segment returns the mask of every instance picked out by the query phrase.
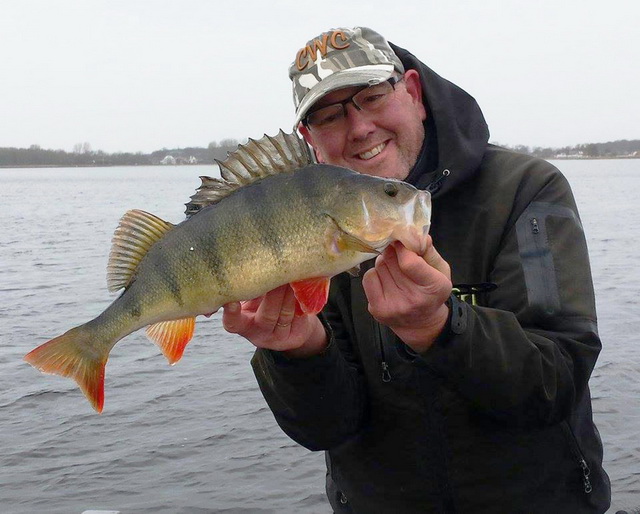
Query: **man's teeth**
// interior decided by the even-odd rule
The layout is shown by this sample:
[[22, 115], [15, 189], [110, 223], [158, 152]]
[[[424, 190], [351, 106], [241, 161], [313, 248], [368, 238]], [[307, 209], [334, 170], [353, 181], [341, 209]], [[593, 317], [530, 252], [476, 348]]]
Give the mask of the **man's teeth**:
[[385, 148], [386, 144], [387, 143], [381, 143], [375, 147], [365, 152], [358, 154], [359, 158], [365, 160], [371, 159], [377, 155]]

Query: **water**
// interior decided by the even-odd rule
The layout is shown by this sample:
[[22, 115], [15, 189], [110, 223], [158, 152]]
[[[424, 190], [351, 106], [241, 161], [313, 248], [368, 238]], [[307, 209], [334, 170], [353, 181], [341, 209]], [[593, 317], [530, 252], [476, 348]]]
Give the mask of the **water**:
[[[198, 322], [195, 336], [181, 361], [172, 368], [140, 331], [116, 346], [107, 365], [104, 414], [96, 415], [72, 380], [36, 373], [21, 357], [35, 346], [95, 316], [115, 298], [105, 287], [105, 272], [111, 236], [120, 216], [129, 208], [141, 208], [175, 223], [183, 220], [183, 206], [199, 182], [197, 175], [214, 173], [214, 167], [165, 167], [0, 170], [0, 429], [0, 504], [4, 513], [78, 513], [90, 509], [119, 510], [123, 513], [225, 512], [230, 513], [329, 512], [323, 493], [324, 457], [297, 446], [280, 431], [261, 396], [248, 363], [253, 349], [246, 341], [222, 331], [219, 314]], [[572, 183], [588, 238], [598, 302], [600, 330], [605, 347], [591, 381], [596, 421], [604, 439], [606, 466], [614, 484], [614, 510], [640, 506], [640, 379], [639, 310], [636, 292], [640, 275], [634, 259], [640, 248], [636, 238], [640, 215], [634, 199], [640, 187], [640, 160], [556, 162]]]

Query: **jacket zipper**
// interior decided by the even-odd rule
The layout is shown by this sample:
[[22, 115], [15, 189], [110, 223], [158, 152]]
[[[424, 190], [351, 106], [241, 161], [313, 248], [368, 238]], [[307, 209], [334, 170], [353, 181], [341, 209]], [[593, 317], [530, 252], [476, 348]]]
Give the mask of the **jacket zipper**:
[[442, 186], [444, 181], [451, 173], [449, 169], [445, 169], [441, 172], [440, 176], [430, 183], [425, 189], [427, 191], [433, 196]]
[[[448, 472], [444, 471], [440, 465], [438, 475], [438, 485], [442, 493], [442, 513], [452, 513], [456, 512], [450, 482], [448, 476]], [[379, 349], [383, 383], [388, 383], [392, 381], [389, 365], [386, 361], [385, 351], [383, 341], [382, 325], [371, 318], [374, 324], [373, 335], [377, 340], [377, 344]], [[437, 430], [437, 437], [443, 439], [444, 437], [439, 426], [435, 420], [434, 408], [429, 402], [433, 400], [432, 395], [424, 395], [425, 407], [425, 425], [427, 429], [425, 433], [430, 430]], [[446, 458], [444, 454], [443, 445], [439, 444], [436, 450], [438, 460], [444, 465]]]
[[591, 471], [588, 464], [584, 458], [574, 434], [568, 422], [564, 421], [561, 426], [562, 426], [564, 431], [567, 435], [572, 452], [577, 460], [577, 463], [581, 471], [583, 488], [586, 495], [592, 492], [593, 488], [590, 477]]
[[383, 382], [386, 383], [390, 382], [392, 378], [390, 373], [388, 364], [386, 361], [380, 324], [376, 322], [376, 332], [378, 341], [378, 345], [380, 350], [381, 361], [382, 379]]
[[538, 222], [537, 218], [534, 217], [530, 219], [531, 226], [533, 235], [534, 234], [538, 234], [540, 231]]
[[[534, 216], [529, 219], [531, 227], [531, 232], [533, 236], [533, 244], [539, 255], [545, 250], [545, 242], [543, 238], [544, 234], [541, 234], [540, 222], [538, 218]], [[542, 273], [541, 278], [544, 289], [544, 301], [545, 305], [544, 308], [547, 313], [550, 314], [554, 312], [556, 302], [553, 297], [553, 289], [549, 283], [549, 279], [546, 273]]]

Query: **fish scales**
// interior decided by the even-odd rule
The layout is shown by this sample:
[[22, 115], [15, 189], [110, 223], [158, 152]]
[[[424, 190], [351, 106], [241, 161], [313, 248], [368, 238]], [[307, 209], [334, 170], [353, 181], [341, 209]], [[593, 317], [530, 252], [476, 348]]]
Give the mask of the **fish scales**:
[[[299, 178], [297, 174], [289, 176], [279, 175], [245, 187], [222, 205], [216, 205], [203, 210], [193, 220], [192, 230], [206, 234], [204, 227], [215, 235], [217, 254], [216, 260], [223, 263], [229, 281], [237, 286], [228, 292], [236, 297], [256, 294], [263, 286], [265, 279], [274, 284], [291, 275], [292, 266], [301, 259], [301, 252], [312, 246], [320, 246], [318, 232], [322, 233], [321, 224], [326, 224], [326, 219], [319, 212], [314, 213], [299, 193], [298, 182], [307, 182], [311, 174], [301, 171]], [[209, 252], [205, 243], [202, 252]]]
[[[123, 337], [143, 327], [172, 364], [179, 360], [193, 334], [195, 316], [210, 314], [228, 302], [255, 298], [283, 284], [291, 283], [301, 313], [316, 314], [325, 303], [330, 277], [350, 269], [378, 253], [393, 241], [398, 241], [417, 253], [424, 252], [430, 217], [430, 195], [400, 181], [367, 176], [339, 167], [312, 163], [302, 140], [281, 132], [278, 136], [250, 142], [255, 151], [247, 152], [241, 147], [220, 168], [235, 169], [225, 180], [203, 177], [203, 184], [187, 206], [188, 219], [174, 226], [142, 211], [127, 211], [115, 233], [108, 268], [109, 290], [125, 289], [121, 295], [96, 318], [40, 346], [25, 356], [25, 360], [42, 371], [74, 378], [98, 413], [104, 403], [104, 369], [111, 349]], [[264, 157], [259, 165], [251, 162]]]

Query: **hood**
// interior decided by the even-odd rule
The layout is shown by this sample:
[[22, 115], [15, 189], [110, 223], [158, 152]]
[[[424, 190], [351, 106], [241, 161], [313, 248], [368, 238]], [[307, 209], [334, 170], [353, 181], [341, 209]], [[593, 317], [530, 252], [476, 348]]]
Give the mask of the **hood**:
[[427, 111], [427, 119], [425, 123], [425, 141], [419, 158], [406, 180], [422, 190], [442, 176], [443, 170], [450, 170], [446, 180], [438, 181], [438, 187], [431, 193], [436, 198], [470, 178], [477, 170], [483, 157], [489, 137], [489, 129], [479, 106], [473, 97], [459, 87], [438, 75], [408, 51], [390, 43], [406, 69], [415, 69], [420, 74], [424, 101]]

